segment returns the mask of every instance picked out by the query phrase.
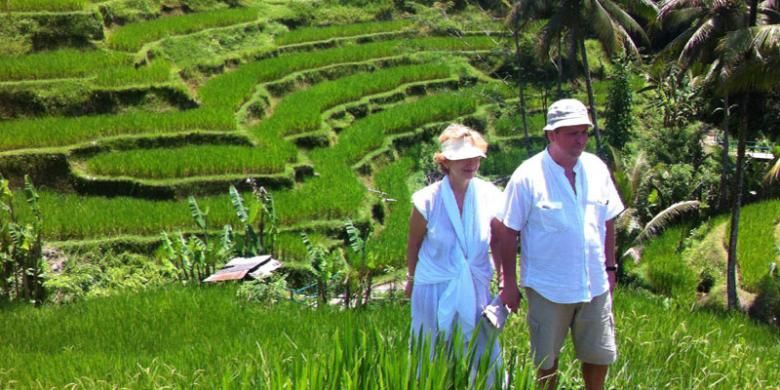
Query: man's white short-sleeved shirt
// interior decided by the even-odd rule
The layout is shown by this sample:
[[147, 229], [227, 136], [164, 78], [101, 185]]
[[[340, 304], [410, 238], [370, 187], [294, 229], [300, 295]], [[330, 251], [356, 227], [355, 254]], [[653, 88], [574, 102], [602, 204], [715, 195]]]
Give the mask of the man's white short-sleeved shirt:
[[546, 150], [523, 162], [514, 172], [505, 190], [505, 206], [503, 223], [508, 227], [520, 232], [521, 248], [521, 285], [535, 290], [549, 300], [559, 303], [587, 302], [609, 290], [609, 285], [605, 267], [605, 255], [606, 221], [613, 219], [624, 210], [624, 206], [612, 181], [608, 168], [597, 156], [584, 151], [574, 167], [576, 193], [564, 173], [563, 167], [558, 166]]

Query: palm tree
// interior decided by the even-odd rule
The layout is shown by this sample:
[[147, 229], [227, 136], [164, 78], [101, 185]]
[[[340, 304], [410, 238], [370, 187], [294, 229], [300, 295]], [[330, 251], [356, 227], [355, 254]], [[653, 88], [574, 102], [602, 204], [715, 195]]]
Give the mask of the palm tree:
[[[741, 110], [738, 133], [738, 140], [734, 192], [731, 211], [731, 227], [729, 239], [727, 270], [727, 284], [728, 306], [733, 309], [738, 305], [736, 290], [736, 255], [744, 172], [746, 141], [748, 129], [748, 111], [751, 93], [770, 90], [780, 84], [780, 78], [776, 73], [777, 66], [780, 62], [780, 57], [777, 53], [780, 48], [780, 27], [777, 23], [780, 19], [780, 8], [776, 1], [764, 1], [759, 9], [758, 0], [750, 0], [747, 25], [726, 34], [717, 49], [722, 62], [718, 68], [717, 78], [720, 92], [724, 94], [742, 93]], [[762, 25], [758, 25], [758, 16], [760, 10], [762, 14]]]
[[[695, 70], [704, 75], [705, 82], [716, 87], [716, 92], [726, 97], [723, 101], [727, 102], [730, 95], [741, 94], [736, 167], [733, 189], [734, 196], [731, 203], [731, 228], [729, 240], [727, 267], [727, 284], [728, 306], [733, 309], [738, 305], [736, 290], [736, 252], [744, 172], [745, 148], [748, 126], [748, 109], [750, 105], [750, 93], [770, 89], [778, 85], [780, 79], [774, 70], [780, 62], [776, 51], [780, 44], [780, 28], [777, 24], [780, 19], [777, 0], [764, 1], [759, 8], [758, 0], [750, 0], [749, 4], [734, 0], [699, 1], [695, 0], [669, 0], [662, 5], [659, 19], [678, 22], [682, 20], [693, 21], [688, 29], [670, 44], [670, 51], [680, 48], [678, 62], [682, 67], [699, 66]], [[758, 16], [760, 11], [762, 17], [760, 26]]]
[[602, 151], [601, 140], [594, 99], [592, 83], [585, 45], [585, 37], [590, 33], [597, 39], [608, 54], [625, 51], [634, 56], [639, 55], [635, 37], [643, 43], [650, 43], [643, 28], [629, 12], [650, 20], [656, 17], [658, 10], [654, 3], [648, 0], [625, 0], [621, 1], [603, 0], [560, 0], [552, 4], [553, 13], [543, 29], [540, 41], [540, 51], [543, 56], [549, 56], [551, 45], [560, 43], [561, 37], [568, 42], [573, 53], [580, 53], [594, 128], [598, 150]]

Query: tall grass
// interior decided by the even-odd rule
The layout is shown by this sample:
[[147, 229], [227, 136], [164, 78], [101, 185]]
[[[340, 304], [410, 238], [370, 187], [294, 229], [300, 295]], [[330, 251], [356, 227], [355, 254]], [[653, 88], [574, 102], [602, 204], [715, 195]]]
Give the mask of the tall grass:
[[283, 99], [275, 108], [272, 116], [258, 125], [254, 132], [260, 135], [260, 139], [270, 136], [289, 135], [315, 131], [321, 127], [322, 121], [320, 114], [324, 111], [337, 105], [356, 100], [364, 96], [392, 90], [403, 84], [418, 81], [437, 79], [449, 77], [451, 72], [449, 67], [445, 65], [429, 64], [422, 64], [383, 69], [379, 71], [354, 74], [337, 80], [320, 83], [311, 88], [290, 94]]
[[146, 149], [116, 152], [101, 154], [87, 160], [87, 170], [92, 174], [107, 176], [128, 176], [136, 178], [155, 179], [176, 178], [230, 174], [268, 174], [284, 172], [287, 163], [295, 161], [297, 151], [289, 144], [282, 144], [282, 147], [269, 146], [259, 147], [225, 146], [216, 145], [158, 149]]
[[6, 57], [0, 56], [0, 81], [33, 80], [60, 78], [85, 77], [109, 68], [132, 65], [133, 59], [129, 54], [97, 50], [60, 49], [52, 51], [36, 53], [24, 56], [12, 57]]
[[[416, 376], [417, 363], [409, 352], [409, 318], [408, 305], [375, 306], [363, 311], [316, 310], [292, 304], [269, 306], [240, 303], [234, 287], [212, 286], [198, 289], [178, 287], [90, 300], [68, 306], [6, 310], [0, 318], [0, 385], [4, 387], [35, 388], [68, 387], [105, 388], [148, 388], [201, 386], [205, 388], [415, 388], [462, 388], [453, 383], [466, 379], [463, 360], [450, 364], [443, 361], [423, 362], [426, 375]], [[751, 322], [742, 316], [690, 311], [644, 293], [619, 289], [614, 298], [620, 356], [609, 372], [606, 385], [611, 388], [652, 388], [695, 389], [776, 388], [780, 380], [780, 335], [768, 328]], [[521, 315], [512, 316], [500, 338], [515, 388], [532, 388], [533, 371], [529, 366], [527, 324]], [[568, 340], [560, 361], [561, 388], [581, 388], [583, 384]]]
[[345, 25], [338, 25], [323, 27], [304, 27], [293, 30], [283, 34], [276, 38], [276, 43], [281, 46], [306, 42], [326, 40], [333, 38], [349, 37], [363, 35], [385, 32], [390, 32], [402, 30], [413, 25], [413, 22], [409, 20], [399, 19], [400, 20], [369, 22]]
[[126, 51], [138, 51], [144, 44], [158, 40], [167, 36], [186, 34], [209, 28], [220, 27], [252, 21], [257, 18], [257, 10], [252, 8], [233, 8], [189, 14], [180, 16], [166, 17], [154, 20], [135, 23], [123, 26], [112, 32], [108, 39], [108, 46], [114, 49]]
[[666, 230], [663, 234], [646, 244], [642, 254], [641, 263], [645, 278], [655, 292], [670, 297], [679, 297], [691, 301], [695, 296], [696, 289], [698, 282], [698, 277], [691, 268], [682, 254], [684, 241], [687, 237], [690, 230], [689, 226], [674, 226]]

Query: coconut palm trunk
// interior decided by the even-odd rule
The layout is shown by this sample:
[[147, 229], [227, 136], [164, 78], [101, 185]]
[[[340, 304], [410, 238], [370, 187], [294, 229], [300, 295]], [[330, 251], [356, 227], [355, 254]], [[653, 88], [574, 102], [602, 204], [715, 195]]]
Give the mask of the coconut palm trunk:
[[721, 174], [719, 188], [719, 210], [726, 210], [728, 203], [728, 174], [730, 170], [730, 161], [728, 153], [729, 145], [729, 132], [730, 116], [729, 97], [727, 94], [724, 99], [724, 113], [723, 130], [722, 128], [723, 135], [721, 157]]
[[578, 33], [576, 38], [579, 42], [578, 43], [581, 52], [582, 64], [585, 78], [588, 97], [588, 102], [590, 107], [593, 124], [593, 128], [596, 140], [596, 151], [600, 154], [602, 150], [601, 143], [601, 137], [597, 119], [597, 113], [593, 91], [591, 75], [589, 69], [587, 53], [585, 45], [585, 40], [581, 33]]
[[526, 151], [528, 156], [531, 156], [531, 149], [526, 113], [525, 86], [524, 76], [520, 65], [522, 58], [522, 54], [520, 44], [520, 32], [519, 19], [515, 18], [516, 21], [513, 30], [513, 35], [515, 47], [515, 52], [517, 64], [517, 81], [519, 96], [519, 110], [521, 115], [524, 135], [524, 140]]
[[[740, 110], [740, 124], [738, 132], [738, 140], [736, 164], [736, 169], [734, 181], [734, 198], [732, 202], [731, 219], [731, 227], [729, 241], [727, 263], [727, 291], [728, 305], [729, 309], [736, 309], [739, 303], [737, 293], [737, 282], [736, 277], [739, 224], [744, 177], [745, 163], [745, 154], [747, 134], [749, 124], [748, 119], [750, 100], [750, 93], [746, 91], [742, 98]], [[748, 28], [756, 26], [757, 20], [758, 0], [750, 0], [749, 5]], [[750, 61], [750, 51], [746, 56], [746, 60]]]
[[729, 309], [736, 309], [739, 304], [737, 293], [737, 282], [736, 278], [738, 237], [742, 195], [744, 182], [744, 173], [746, 142], [746, 136], [748, 124], [748, 116], [749, 94], [747, 93], [742, 97], [740, 124], [738, 131], [738, 140], [736, 164], [736, 170], [734, 180], [734, 193], [732, 203], [730, 226], [730, 230], [727, 261], [727, 301]]

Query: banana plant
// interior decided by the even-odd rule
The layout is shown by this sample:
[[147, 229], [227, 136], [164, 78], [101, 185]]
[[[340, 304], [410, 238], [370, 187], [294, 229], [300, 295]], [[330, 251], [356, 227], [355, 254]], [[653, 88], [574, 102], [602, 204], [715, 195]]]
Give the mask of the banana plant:
[[7, 180], [0, 178], [0, 299], [9, 301], [19, 299], [27, 300], [38, 305], [42, 304], [46, 296], [44, 287], [45, 273], [45, 261], [43, 255], [43, 218], [38, 201], [39, 197], [29, 177], [25, 175], [24, 197], [32, 213], [32, 220], [27, 222], [19, 220], [14, 207], [14, 195]]

